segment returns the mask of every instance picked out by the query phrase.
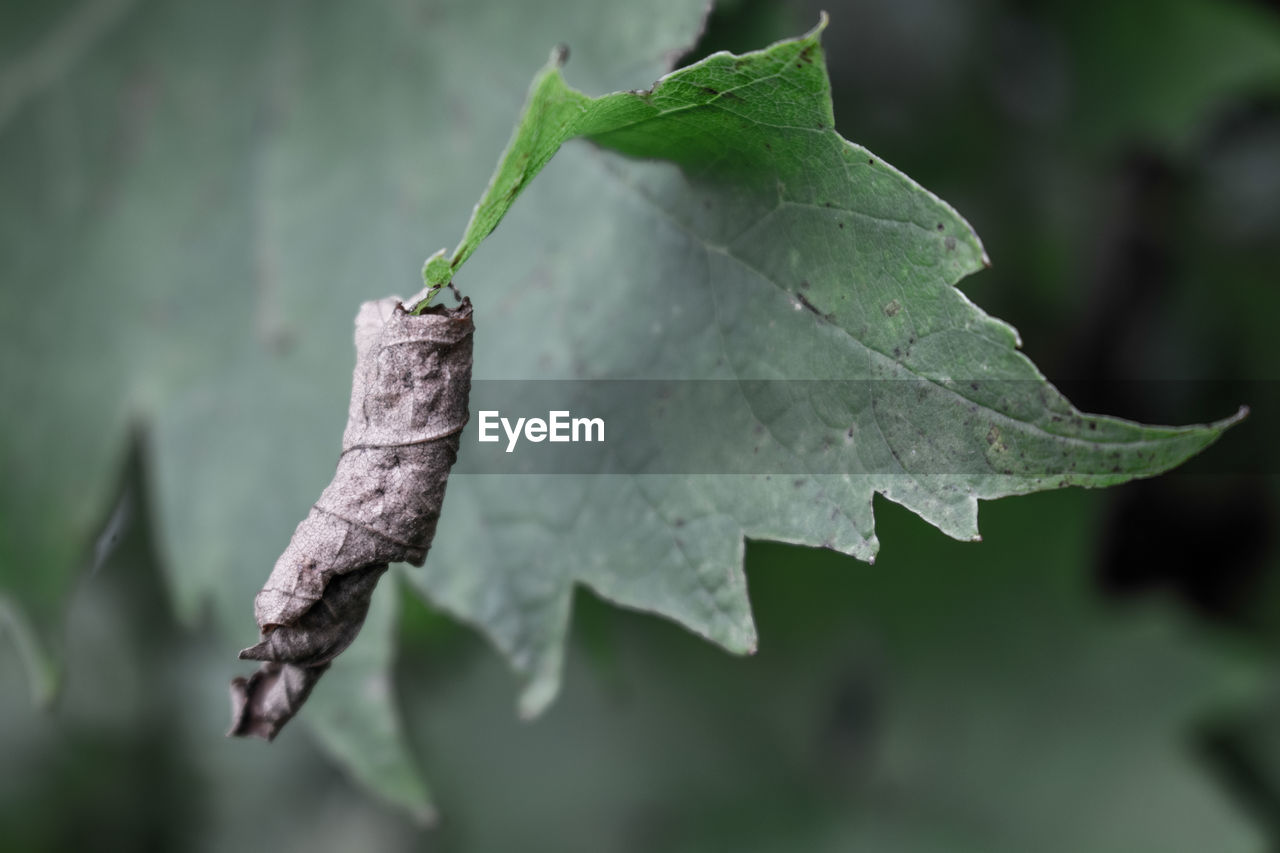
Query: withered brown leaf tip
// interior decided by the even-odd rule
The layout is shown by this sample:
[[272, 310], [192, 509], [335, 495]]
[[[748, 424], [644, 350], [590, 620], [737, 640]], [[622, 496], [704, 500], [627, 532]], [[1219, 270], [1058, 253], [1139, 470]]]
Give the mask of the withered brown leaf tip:
[[254, 603], [262, 641], [240, 653], [240, 658], [262, 661], [259, 671], [231, 683], [232, 723], [229, 735], [273, 738], [298, 711], [331, 661], [353, 641], [364, 621], [374, 587], [391, 562], [423, 564], [436, 529], [449, 473], [457, 455], [461, 432], [468, 419], [473, 334], [472, 307], [468, 298], [452, 309], [438, 304], [420, 315], [411, 315], [396, 296], [362, 304], [356, 319], [356, 360], [348, 420], [336, 474], [290, 540]]

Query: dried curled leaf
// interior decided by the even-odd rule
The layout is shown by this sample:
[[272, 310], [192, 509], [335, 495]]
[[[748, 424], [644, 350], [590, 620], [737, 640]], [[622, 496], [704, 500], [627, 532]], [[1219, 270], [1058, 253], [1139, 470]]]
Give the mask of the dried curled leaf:
[[412, 315], [396, 296], [363, 304], [356, 318], [356, 366], [343, 449], [334, 478], [297, 529], [254, 603], [262, 640], [239, 657], [264, 662], [253, 676], [232, 680], [232, 735], [273, 738], [302, 705], [330, 662], [353, 641], [365, 619], [374, 587], [391, 562], [423, 563], [435, 532], [450, 471], [456, 459], [461, 431], [467, 422], [472, 360], [472, 305], [465, 299], [456, 307], [433, 306], [420, 315]]

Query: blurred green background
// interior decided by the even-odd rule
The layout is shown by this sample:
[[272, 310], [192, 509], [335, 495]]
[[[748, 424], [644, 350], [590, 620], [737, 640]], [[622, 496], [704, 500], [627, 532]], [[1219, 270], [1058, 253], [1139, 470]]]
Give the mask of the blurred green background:
[[[1180, 472], [1105, 492], [1070, 491], [995, 502], [982, 508], [983, 543], [956, 543], [887, 501], [876, 501], [882, 552], [874, 567], [816, 550], [752, 542], [746, 562], [760, 633], [760, 653], [737, 660], [670, 625], [578, 596], [564, 694], [543, 718], [522, 724], [511, 711], [515, 687], [503, 664], [476, 636], [404, 595], [395, 689], [442, 818], [428, 831], [353, 785], [296, 724], [271, 746], [224, 740], [229, 647], [207, 619], [182, 625], [172, 611], [150, 524], [156, 510], [140, 453], [130, 460], [116, 549], [75, 588], [67, 623], [65, 684], [51, 712], [35, 711], [16, 648], [0, 642], [0, 836], [5, 850], [253, 848], [503, 850], [1259, 850], [1280, 847], [1280, 564], [1277, 550], [1276, 325], [1280, 311], [1280, 8], [1250, 0], [1149, 3], [875, 0], [830, 3], [724, 0], [690, 59], [718, 49], [749, 50], [808, 29], [824, 7], [832, 19], [825, 38], [839, 128], [956, 206], [982, 236], [995, 266], [961, 286], [982, 307], [1021, 330], [1025, 351], [1080, 408], [1164, 424], [1206, 421], [1250, 403], [1253, 416]], [[29, 119], [14, 80], [56, 19], [41, 3], [0, 36], [0, 135]], [[205, 74], [235, 73], [238, 56], [201, 56]], [[41, 293], [30, 281], [9, 280], [3, 288]], [[8, 211], [25, 202], [6, 190]]]

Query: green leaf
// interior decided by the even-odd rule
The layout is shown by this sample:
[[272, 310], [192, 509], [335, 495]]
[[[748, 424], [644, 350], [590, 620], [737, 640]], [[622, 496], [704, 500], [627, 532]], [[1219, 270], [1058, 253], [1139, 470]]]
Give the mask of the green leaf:
[[442, 653], [423, 650], [402, 669], [411, 726], [440, 777], [444, 812], [478, 849], [509, 849], [533, 834], [559, 850], [593, 849], [593, 841], [643, 831], [647, 846], [681, 850], [984, 851], [1249, 851], [1264, 847], [1260, 834], [1205, 769], [1192, 744], [1197, 724], [1260, 694], [1268, 667], [1230, 645], [1212, 642], [1168, 605], [1120, 608], [1101, 597], [1088, 570], [1099, 543], [1098, 496], [1069, 490], [998, 503], [983, 517], [989, 536], [978, 545], [945, 539], [899, 508], [884, 506], [879, 519], [888, 547], [874, 570], [828, 551], [758, 542], [747, 547], [747, 566], [761, 631], [761, 652], [750, 660], [734, 660], [655, 620], [636, 618], [579, 594], [580, 626], [570, 644], [565, 694], [537, 725], [518, 725], [497, 707], [509, 686], [500, 666], [477, 664], [459, 678], [440, 675]]
[[[740, 57], [722, 53], [663, 78], [653, 89], [590, 99], [567, 88], [554, 61], [534, 82], [524, 116], [453, 258], [455, 272], [565, 139], [578, 135], [637, 158], [668, 160], [680, 167], [629, 162], [587, 151], [534, 191], [537, 222], [521, 219], [519, 246], [500, 241], [466, 288], [478, 298], [501, 281], [503, 314], [477, 337], [477, 378], [725, 378], [710, 409], [729, 428], [679, 422], [665, 438], [690, 446], [689, 459], [716, 459], [722, 434], [750, 436], [745, 446], [793, 476], [628, 476], [476, 478], [452, 485], [434, 558], [416, 581], [430, 599], [485, 631], [526, 678], [521, 712], [536, 715], [556, 693], [572, 588], [581, 583], [618, 604], [667, 616], [734, 652], [754, 651], [755, 632], [740, 566], [744, 538], [818, 544], [871, 560], [878, 549], [870, 503], [876, 492], [904, 505], [955, 538], [977, 539], [977, 500], [1073, 485], [1105, 486], [1167, 470], [1214, 441], [1235, 419], [1200, 427], [1160, 428], [1078, 413], [1020, 353], [1014, 329], [977, 309], [953, 285], [987, 261], [973, 230], [952, 208], [835, 130], [820, 40], [821, 25], [809, 35]], [[569, 396], [564, 408], [604, 415], [625, 410], [631, 387]], [[691, 408], [707, 386], [691, 383], [668, 406]], [[776, 380], [858, 380], [853, 385]], [[533, 284], [554, 282], [551, 294]]]
[[[332, 472], [349, 389], [351, 315], [362, 300], [415, 289], [423, 254], [461, 228], [529, 77], [552, 43], [572, 44], [574, 78], [601, 92], [649, 81], [699, 29], [702, 3], [561, 2], [553, 16], [529, 4], [467, 2], [303, 5], [241, 0], [216, 5], [192, 1], [114, 6], [101, 16], [5, 7], [0, 32], [18, 40], [0, 125], [0, 267], [13, 287], [0, 288], [0, 394], [17, 416], [2, 421], [6, 474], [0, 490], [0, 587], [47, 647], [55, 644], [66, 598], [112, 505], [130, 428], [141, 429], [170, 593], [189, 623], [210, 606], [230, 658], [255, 633], [250, 602], [276, 556]], [[480, 215], [469, 249], [527, 191], [458, 281], [478, 302], [477, 375], [498, 378], [647, 377], [738, 380], [805, 378], [899, 379], [926, 389], [925, 409], [909, 400], [755, 398], [746, 383], [724, 402], [727, 423], [769, 428], [764, 453], [792, 470], [824, 472], [799, 476], [464, 477], [451, 485], [435, 553], [414, 580], [435, 601], [483, 629], [526, 679], [525, 712], [542, 709], [556, 692], [573, 587], [582, 583], [623, 605], [665, 615], [737, 652], [756, 643], [742, 566], [744, 536], [824, 545], [868, 559], [876, 552], [871, 499], [879, 491], [957, 537], [975, 536], [977, 499], [1073, 483], [1102, 485], [1167, 468], [1212, 441], [1224, 427], [1157, 429], [1076, 414], [1016, 350], [1013, 331], [974, 308], [953, 285], [984, 262], [978, 239], [953, 210], [872, 155], [835, 135], [816, 33], [740, 60], [722, 54], [668, 79], [656, 91], [590, 100], [567, 89], [554, 69], [539, 78], [552, 104], [586, 109], [573, 128], [528, 123], [530, 161]], [[394, 778], [399, 802], [425, 812], [425, 790], [402, 743], [391, 692], [366, 692], [381, 740], [355, 747], [337, 713], [316, 713], [321, 739], [364, 779]], [[1027, 451], [1028, 461], [978, 475], [931, 474], [957, 447], [967, 461]], [[351, 684], [381, 677], [390, 657], [376, 634], [349, 662]], [[638, 163], [580, 145], [545, 163], [571, 129], [623, 153], [670, 162]], [[912, 447], [924, 455], [897, 471], [883, 469]], [[1013, 398], [998, 389], [1010, 380], [1039, 389]], [[1045, 474], [1066, 449], [1075, 471]], [[956, 413], [973, 405], [978, 419], [957, 431]], [[425, 271], [434, 285], [446, 274], [438, 261]], [[856, 455], [840, 450], [856, 425]], [[924, 447], [917, 424], [940, 438]], [[312, 703], [342, 699], [319, 688]], [[530, 188], [533, 163], [547, 174]]]

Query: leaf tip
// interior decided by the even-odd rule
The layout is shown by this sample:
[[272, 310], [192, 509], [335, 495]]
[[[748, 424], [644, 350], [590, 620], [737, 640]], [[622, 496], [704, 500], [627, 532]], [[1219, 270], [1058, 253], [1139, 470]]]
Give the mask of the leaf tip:
[[533, 678], [525, 687], [519, 697], [517, 704], [517, 716], [522, 721], [530, 721], [541, 715], [555, 698], [559, 688], [559, 681], [558, 676], [539, 675]]
[[278, 731], [260, 720], [254, 718], [250, 706], [253, 687], [251, 678], [239, 676], [233, 678], [230, 685], [231, 723], [225, 737], [257, 737], [269, 742], [273, 741]]
[[806, 36], [806, 38], [815, 38], [819, 37], [829, 24], [829, 13], [824, 9], [819, 11], [819, 20], [817, 24]]
[[413, 821], [422, 829], [431, 829], [437, 827], [439, 823], [439, 813], [433, 806], [428, 803], [422, 803], [412, 808], [410, 814]]
[[265, 661], [272, 659], [268, 655], [268, 642], [265, 640], [255, 645], [241, 650], [238, 655], [238, 659], [242, 660]]
[[1236, 426], [1249, 417], [1251, 413], [1251, 408], [1246, 404], [1241, 404], [1233, 414], [1200, 428], [1210, 430], [1213, 434], [1214, 440], [1229, 429]]

